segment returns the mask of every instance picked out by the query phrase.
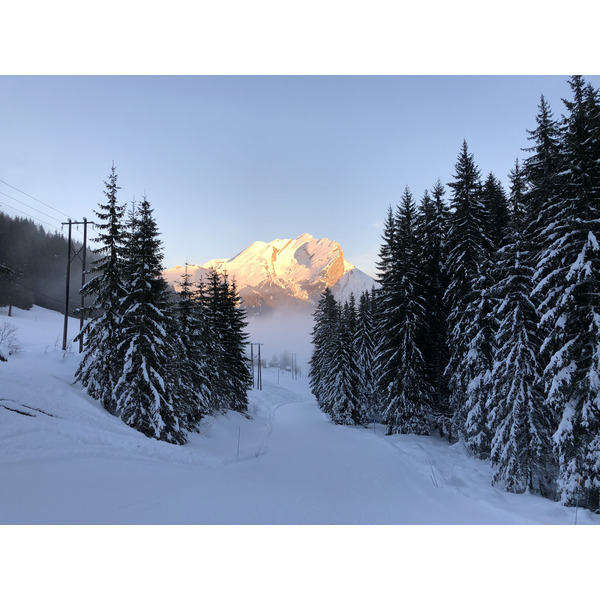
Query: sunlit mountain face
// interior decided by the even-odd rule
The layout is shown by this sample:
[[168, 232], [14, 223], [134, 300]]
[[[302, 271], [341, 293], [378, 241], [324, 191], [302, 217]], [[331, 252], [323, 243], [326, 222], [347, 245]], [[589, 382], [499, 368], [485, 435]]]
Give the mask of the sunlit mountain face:
[[[260, 241], [255, 242], [231, 259], [212, 260], [202, 265], [188, 265], [188, 271], [192, 276], [192, 281], [199, 281], [212, 267], [221, 273], [226, 273], [230, 281], [234, 281], [246, 309], [252, 314], [269, 314], [275, 309], [284, 308], [288, 309], [313, 310], [322, 292], [329, 287], [339, 300], [344, 301], [353, 293], [357, 300], [364, 290], [370, 290], [376, 283], [372, 278], [345, 260], [341, 247], [337, 242], [326, 239], [317, 239], [306, 233], [294, 239], [277, 239], [267, 243]], [[177, 289], [186, 268], [178, 265], [164, 272], [165, 279]]]

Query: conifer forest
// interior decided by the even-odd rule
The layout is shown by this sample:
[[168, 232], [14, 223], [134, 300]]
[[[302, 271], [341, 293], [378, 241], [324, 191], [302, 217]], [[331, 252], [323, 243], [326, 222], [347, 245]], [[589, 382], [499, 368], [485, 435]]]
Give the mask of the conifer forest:
[[600, 92], [577, 75], [568, 80], [573, 97], [564, 101], [564, 115], [557, 118], [542, 95], [533, 129], [527, 132], [527, 159], [515, 162], [506, 191], [495, 174], [482, 175], [465, 140], [461, 146], [449, 190], [439, 181], [417, 201], [406, 187], [397, 206], [387, 212], [377, 268], [380, 287], [342, 304], [326, 289], [318, 305], [312, 334], [311, 387], [320, 408], [337, 424], [365, 426], [374, 421], [385, 423], [388, 434], [443, 435], [451, 442], [462, 441], [478, 459], [489, 460], [494, 469], [493, 484], [515, 493], [531, 492], [566, 504], [600, 511], [600, 161]]

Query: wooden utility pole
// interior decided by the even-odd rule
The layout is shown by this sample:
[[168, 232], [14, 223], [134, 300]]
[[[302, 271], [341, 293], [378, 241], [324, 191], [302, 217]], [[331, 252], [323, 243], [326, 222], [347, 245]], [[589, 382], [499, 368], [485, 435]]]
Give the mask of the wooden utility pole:
[[[85, 217], [82, 222], [75, 222], [70, 219], [61, 225], [68, 225], [68, 244], [67, 261], [66, 284], [65, 312], [64, 316], [63, 339], [62, 350], [67, 351], [69, 302], [70, 288], [71, 263], [74, 257], [79, 257], [82, 261], [82, 275], [81, 280], [83, 289], [85, 282], [87, 239], [87, 228], [88, 222]], [[72, 225], [80, 225], [81, 223], [84, 227], [84, 239], [83, 246], [76, 252], [72, 253]], [[82, 330], [84, 321], [83, 311], [84, 309], [84, 297], [81, 293], [81, 304], [80, 327], [80, 331]], [[83, 339], [80, 339], [79, 346], [79, 352], [83, 352]]]

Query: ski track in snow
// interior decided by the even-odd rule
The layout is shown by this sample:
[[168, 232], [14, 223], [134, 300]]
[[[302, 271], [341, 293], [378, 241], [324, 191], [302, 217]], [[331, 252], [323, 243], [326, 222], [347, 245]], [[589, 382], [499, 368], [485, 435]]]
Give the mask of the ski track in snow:
[[[16, 311], [10, 322], [16, 325], [24, 351], [0, 366], [0, 524], [574, 524], [575, 510], [532, 495], [512, 495], [490, 485], [490, 465], [472, 458], [460, 443], [450, 446], [442, 438], [407, 435], [386, 436], [380, 423], [368, 428], [333, 425], [319, 410], [304, 378], [293, 382], [289, 373], [281, 372], [279, 386], [276, 368], [263, 370], [263, 391], [251, 390], [249, 416], [231, 413], [203, 420], [199, 434], [191, 434], [188, 445], [180, 447], [146, 438], [100, 408], [79, 386], [72, 383], [79, 355], [59, 351], [52, 343], [63, 326], [61, 315], [35, 307], [30, 312]], [[579, 509], [579, 524], [600, 524], [600, 517]], [[73, 319], [70, 326], [74, 335], [78, 326]], [[8, 319], [0, 308], [0, 321]]]

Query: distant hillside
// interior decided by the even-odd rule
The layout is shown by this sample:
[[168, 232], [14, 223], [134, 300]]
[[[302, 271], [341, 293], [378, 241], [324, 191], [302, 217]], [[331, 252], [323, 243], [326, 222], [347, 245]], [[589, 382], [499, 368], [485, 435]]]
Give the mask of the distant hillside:
[[[13, 306], [27, 310], [34, 304], [51, 310], [64, 311], [66, 284], [67, 238], [58, 233], [48, 233], [42, 227], [35, 224], [32, 220], [8, 216], [0, 211], [0, 264], [11, 269], [10, 273], [0, 271], [0, 306]], [[81, 262], [76, 257], [72, 262], [70, 282], [70, 307], [75, 310], [80, 304], [79, 292], [81, 285]], [[95, 257], [88, 249], [88, 266]], [[74, 243], [74, 248], [79, 249], [81, 244]]]

